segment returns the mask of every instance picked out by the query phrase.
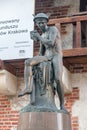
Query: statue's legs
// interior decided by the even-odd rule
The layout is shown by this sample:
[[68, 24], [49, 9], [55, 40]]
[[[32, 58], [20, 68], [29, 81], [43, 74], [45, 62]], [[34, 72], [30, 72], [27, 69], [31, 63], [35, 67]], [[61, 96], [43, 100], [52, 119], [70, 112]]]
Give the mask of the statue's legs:
[[39, 74], [38, 72], [39, 76], [39, 81], [40, 89], [40, 93], [41, 95], [45, 95], [46, 93], [46, 64], [47, 66], [46, 62], [42, 62], [41, 64], [40, 62], [39, 68], [40, 66], [39, 70]]
[[66, 112], [67, 112], [66, 108], [64, 106], [64, 90], [62, 80], [63, 64], [62, 63], [62, 57], [59, 53], [59, 55], [55, 55], [52, 61], [53, 63], [54, 77], [57, 85], [57, 89], [56, 87], [59, 98], [60, 104], [60, 109]]
[[27, 66], [29, 65], [25, 64], [24, 74], [24, 78], [25, 88], [24, 87], [25, 93], [31, 93], [32, 91], [32, 66]]
[[47, 57], [45, 56], [37, 56], [35, 57], [31, 58], [33, 59], [27, 59], [25, 62], [24, 76], [24, 80], [25, 86], [24, 90], [21, 90], [23, 91], [19, 93], [19, 96], [23, 96], [23, 95], [32, 93], [33, 82], [32, 79], [33, 81], [32, 75], [33, 77], [32, 70], [32, 66], [34, 66], [42, 62], [47, 61]]
[[26, 63], [26, 60], [25, 62], [24, 75], [24, 80], [25, 86], [23, 90], [19, 93], [19, 96], [22, 96], [26, 94], [30, 94], [32, 91], [32, 84], [33, 86], [32, 82], [33, 83], [32, 79], [33, 81], [32, 76], [32, 66], [28, 66]]

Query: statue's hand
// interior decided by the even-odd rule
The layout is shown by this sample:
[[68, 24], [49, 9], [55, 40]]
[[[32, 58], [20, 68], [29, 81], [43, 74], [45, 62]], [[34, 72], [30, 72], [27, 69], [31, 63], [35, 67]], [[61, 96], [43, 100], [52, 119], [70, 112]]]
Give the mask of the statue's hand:
[[38, 41], [40, 36], [38, 32], [36, 31], [38, 30], [33, 30], [35, 31], [31, 31], [30, 34], [31, 39], [35, 41]]
[[51, 56], [50, 56], [46, 58], [48, 59], [46, 60], [51, 61], [53, 57]]
[[33, 37], [38, 38], [36, 39], [40, 40], [40, 36], [41, 37], [39, 33], [37, 32], [36, 31], [33, 35]]
[[31, 60], [32, 59], [28, 59], [26, 60], [25, 61], [25, 65], [29, 65], [29, 64]]

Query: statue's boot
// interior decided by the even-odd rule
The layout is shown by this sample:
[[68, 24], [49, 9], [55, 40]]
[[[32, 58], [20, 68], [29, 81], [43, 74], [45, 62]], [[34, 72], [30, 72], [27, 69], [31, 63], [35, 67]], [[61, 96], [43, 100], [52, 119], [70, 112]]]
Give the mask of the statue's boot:
[[23, 96], [27, 94], [31, 94], [32, 91], [28, 88], [25, 88], [25, 89], [21, 91], [18, 95], [18, 97], [19, 97]]
[[69, 114], [69, 113], [63, 104], [62, 106], [61, 104], [60, 109], [61, 111], [67, 114]]

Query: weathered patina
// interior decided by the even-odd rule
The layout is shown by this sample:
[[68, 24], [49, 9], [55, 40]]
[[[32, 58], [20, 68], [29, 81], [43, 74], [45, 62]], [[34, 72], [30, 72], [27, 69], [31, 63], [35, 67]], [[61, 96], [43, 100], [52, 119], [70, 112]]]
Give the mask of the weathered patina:
[[[38, 14], [34, 16], [34, 20], [35, 24], [39, 27], [42, 32], [42, 35], [39, 34], [37, 30], [32, 31], [30, 32], [31, 36], [31, 39], [35, 40], [33, 41], [38, 41], [40, 42], [40, 46], [39, 55], [25, 61], [25, 68], [24, 72], [25, 86], [24, 90], [18, 95], [21, 96], [22, 96], [26, 94], [30, 94], [30, 104], [21, 110], [24, 111], [47, 111], [58, 112], [58, 111], [66, 113], [68, 113], [65, 107], [64, 106], [64, 96], [62, 80], [62, 74], [63, 68], [62, 59], [62, 55], [61, 40], [60, 33], [57, 27], [55, 26], [47, 26], [47, 22], [49, 21], [49, 14], [39, 13]], [[56, 91], [58, 95], [60, 103], [60, 110], [58, 110], [55, 104], [54, 98]]]

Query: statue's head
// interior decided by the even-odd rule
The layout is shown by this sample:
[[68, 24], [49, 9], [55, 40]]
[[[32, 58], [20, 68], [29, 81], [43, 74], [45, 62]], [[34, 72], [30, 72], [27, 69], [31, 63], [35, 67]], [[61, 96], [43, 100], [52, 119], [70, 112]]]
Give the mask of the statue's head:
[[33, 21], [36, 22], [41, 19], [47, 21], [48, 23], [49, 19], [50, 14], [49, 13], [47, 14], [43, 13], [39, 13], [35, 15]]
[[35, 15], [33, 20], [39, 28], [43, 31], [47, 30], [46, 29], [47, 23], [49, 20], [49, 18], [50, 14], [41, 13], [37, 13], [39, 14]]

